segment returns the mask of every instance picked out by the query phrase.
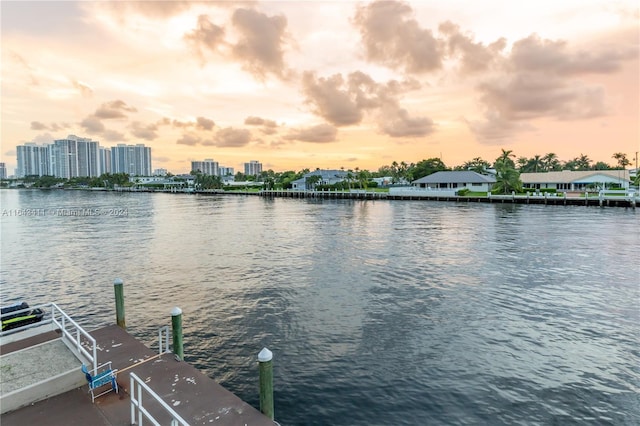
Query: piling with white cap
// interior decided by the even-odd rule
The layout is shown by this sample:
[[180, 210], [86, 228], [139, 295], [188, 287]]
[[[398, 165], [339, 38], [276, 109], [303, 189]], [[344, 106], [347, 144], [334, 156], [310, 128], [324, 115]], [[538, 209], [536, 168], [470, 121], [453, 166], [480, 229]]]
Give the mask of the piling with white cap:
[[273, 380], [273, 367], [272, 360], [273, 356], [272, 352], [265, 347], [258, 353], [259, 369], [260, 404], [260, 411], [272, 420], [274, 420]]

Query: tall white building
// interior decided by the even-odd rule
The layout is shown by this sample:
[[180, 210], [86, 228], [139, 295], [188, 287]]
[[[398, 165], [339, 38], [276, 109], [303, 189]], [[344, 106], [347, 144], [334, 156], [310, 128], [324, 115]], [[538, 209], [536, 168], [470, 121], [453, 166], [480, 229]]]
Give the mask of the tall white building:
[[0, 162], [0, 179], [5, 179], [7, 178], [6, 165], [4, 162]]
[[211, 159], [206, 159], [203, 161], [191, 161], [191, 171], [198, 171], [206, 175], [211, 175], [215, 176], [219, 175], [219, 163]]
[[147, 147], [143, 144], [129, 145], [123, 144], [119, 144], [111, 149], [111, 173], [126, 173], [132, 176], [151, 176], [152, 167], [151, 160], [151, 148]]
[[133, 145], [120, 144], [111, 148], [99, 146], [99, 142], [69, 134], [68, 138], [56, 140], [52, 144], [41, 146], [31, 143], [24, 144], [17, 147], [17, 176], [22, 177], [30, 175], [44, 176], [49, 175], [67, 179], [77, 177], [98, 177], [104, 173], [126, 173], [132, 176], [151, 176], [151, 149], [143, 144]]
[[54, 140], [54, 144], [49, 146], [49, 168], [53, 176], [67, 179], [77, 177], [96, 177], [100, 176], [101, 172], [99, 160], [99, 143], [88, 138], [82, 138], [74, 135], [70, 135], [65, 139]]
[[34, 143], [25, 143], [27, 144], [17, 146], [17, 177], [34, 176], [52, 175], [53, 173], [50, 168], [50, 147], [46, 145], [42, 146], [37, 145]]
[[256, 160], [252, 160], [248, 163], [244, 163], [244, 174], [248, 176], [252, 176], [251, 175], [255, 176], [259, 175], [262, 171], [262, 164]]
[[111, 173], [111, 148], [105, 147], [99, 147], [99, 156], [100, 174]]

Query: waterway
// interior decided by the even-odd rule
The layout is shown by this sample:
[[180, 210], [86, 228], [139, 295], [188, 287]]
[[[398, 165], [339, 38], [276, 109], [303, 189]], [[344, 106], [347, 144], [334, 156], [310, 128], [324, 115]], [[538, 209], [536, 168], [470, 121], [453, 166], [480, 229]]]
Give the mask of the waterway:
[[128, 330], [154, 348], [158, 328], [170, 323], [170, 310], [176, 305], [184, 311], [185, 359], [251, 404], [258, 407], [257, 355], [264, 346], [274, 352], [275, 416], [282, 425], [455, 425], [640, 424], [640, 212], [624, 208], [373, 200], [266, 199], [257, 196], [114, 193], [79, 191], [0, 190], [0, 302], [4, 305], [22, 299], [34, 304], [54, 301], [89, 328], [114, 322], [113, 279], [124, 279]]

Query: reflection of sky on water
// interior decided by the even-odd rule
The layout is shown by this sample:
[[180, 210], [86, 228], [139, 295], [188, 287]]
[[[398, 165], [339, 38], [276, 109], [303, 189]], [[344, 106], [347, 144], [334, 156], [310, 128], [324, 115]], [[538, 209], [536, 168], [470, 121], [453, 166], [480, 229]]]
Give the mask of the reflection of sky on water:
[[172, 306], [183, 308], [187, 359], [242, 395], [252, 395], [254, 357], [264, 345], [272, 348], [278, 361], [276, 373], [282, 384], [280, 404], [294, 404], [293, 414], [322, 413], [328, 405], [353, 413], [355, 404], [379, 404], [377, 415], [388, 421], [396, 410], [427, 409], [478, 421], [498, 409], [497, 423], [512, 423], [509, 404], [518, 404], [530, 418], [540, 420], [543, 413], [573, 416], [572, 400], [586, 398], [596, 409], [611, 413], [620, 409], [612, 395], [638, 391], [637, 325], [640, 319], [637, 258], [631, 248], [640, 246], [636, 212], [629, 209], [543, 206], [334, 200], [265, 199], [255, 196], [210, 196], [2, 190], [2, 209], [128, 207], [128, 217], [2, 217], [1, 301], [24, 299], [37, 303], [54, 301], [93, 325], [113, 322], [112, 285], [114, 277], [124, 278], [127, 326], [149, 344], [154, 344], [157, 328], [168, 323]]

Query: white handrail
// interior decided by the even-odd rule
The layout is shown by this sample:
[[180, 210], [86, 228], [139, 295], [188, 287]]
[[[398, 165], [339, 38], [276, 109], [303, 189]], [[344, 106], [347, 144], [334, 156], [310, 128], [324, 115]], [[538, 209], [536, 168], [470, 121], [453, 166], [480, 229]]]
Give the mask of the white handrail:
[[[45, 312], [50, 309], [51, 318], [43, 319], [42, 321], [13, 329], [5, 332], [1, 332], [0, 336], [11, 334], [23, 330], [53, 323], [61, 330], [63, 341], [76, 349], [78, 353], [84, 356], [92, 366], [94, 371], [97, 367], [97, 347], [95, 339], [58, 306], [54, 303], [47, 303], [12, 312], [10, 314], [19, 314], [39, 309]], [[83, 340], [89, 343], [91, 353], [86, 349], [82, 345]]]
[[[96, 340], [59, 307], [55, 303], [51, 303], [51, 320], [61, 329], [64, 341], [65, 337], [71, 345], [91, 363], [94, 371], [97, 369], [97, 349]], [[90, 345], [91, 353], [83, 347], [81, 337], [88, 341]], [[60, 319], [55, 315], [59, 313]]]
[[142, 391], [144, 390], [158, 402], [169, 414], [172, 418], [171, 422], [171, 426], [189, 426], [189, 424], [164, 401], [147, 385], [136, 375], [132, 372], [130, 372], [130, 385], [131, 417], [131, 424], [142, 426], [144, 417], [156, 426], [160, 426], [162, 425], [144, 408], [142, 398]]

